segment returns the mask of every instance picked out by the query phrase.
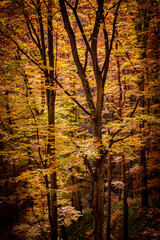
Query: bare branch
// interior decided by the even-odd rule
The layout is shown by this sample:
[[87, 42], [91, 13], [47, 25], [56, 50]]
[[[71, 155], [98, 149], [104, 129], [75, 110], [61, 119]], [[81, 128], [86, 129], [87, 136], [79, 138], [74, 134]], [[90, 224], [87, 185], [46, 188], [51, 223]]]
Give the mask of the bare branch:
[[[117, 114], [119, 110], [113, 103], [109, 101], [109, 98], [108, 101], [111, 105], [117, 112]], [[106, 101], [107, 100], [107, 96], [105, 94], [104, 96], [106, 97]]]
[[117, 5], [116, 12], [115, 10], [115, 15], [113, 23], [112, 37], [110, 43], [109, 55], [111, 53], [113, 42], [115, 37], [116, 25], [118, 15], [118, 11], [122, 0], [120, 0]]
[[[125, 124], [123, 125], [116, 131], [112, 134], [109, 134], [113, 136], [112, 137], [110, 140], [110, 145], [109, 143], [110, 148], [115, 142], [121, 141], [129, 137], [131, 135], [127, 135], [126, 137], [115, 140], [114, 139], [117, 134], [120, 133], [125, 126]], [[133, 117], [133, 115], [138, 105], [139, 101], [143, 96], [140, 96], [137, 100], [137, 101], [133, 110], [130, 114], [129, 117]], [[128, 120], [127, 120], [126, 123], [130, 121]]]
[[80, 108], [88, 115], [90, 116], [91, 115], [78, 101], [73, 97], [72, 96], [69, 92], [65, 90], [61, 83], [55, 78], [54, 81], [55, 79], [55, 81], [62, 90], [63, 88], [64, 93], [70, 97], [79, 107]]
[[104, 19], [106, 18], [108, 14], [111, 9], [115, 8], [115, 6], [119, 3], [115, 3], [114, 5], [113, 3], [113, 6], [109, 8], [107, 13], [105, 14]]
[[86, 49], [85, 56], [85, 62], [84, 67], [84, 71], [86, 71], [87, 64], [88, 56], [88, 49]]
[[141, 98], [142, 100], [143, 96], [140, 96], [137, 100], [137, 101], [133, 110], [130, 114], [129, 117], [132, 117], [137, 108], [138, 104]]
[[128, 136], [121, 138], [114, 140], [113, 139], [113, 144], [117, 142], [122, 141], [129, 137], [130, 137], [130, 135], [126, 135]]
[[88, 51], [91, 53], [91, 49], [89, 45], [88, 41], [84, 32], [84, 30], [79, 18], [76, 10], [77, 7], [75, 7], [73, 8], [71, 4], [67, 1], [65, 0], [65, 1], [72, 10], [74, 14], [79, 28], [84, 41]]
[[124, 127], [124, 124], [122, 127], [117, 130], [117, 131], [112, 134], [112, 139], [114, 139], [114, 138], [117, 134], [121, 132]]
[[103, 80], [104, 84], [106, 79], [106, 78], [108, 70], [109, 64], [109, 46], [108, 33], [106, 29], [105, 22], [103, 19], [103, 31], [105, 42], [105, 60], [102, 68]]
[[5, 131], [7, 132], [7, 129], [4, 124], [2, 120], [0, 118], [0, 122]]
[[68, 34], [70, 41], [70, 43], [72, 51], [73, 58], [77, 68], [79, 77], [80, 77], [81, 81], [82, 82], [85, 93], [86, 99], [90, 110], [92, 110], [92, 116], [94, 115], [95, 111], [95, 106], [93, 100], [91, 91], [88, 80], [85, 73], [84, 69], [80, 61], [79, 54], [78, 56], [78, 51], [76, 41], [75, 33], [74, 33], [70, 23], [64, 0], [59, 0], [62, 16], [63, 18], [64, 26]]
[[[32, 39], [33, 40], [40, 51], [41, 53], [42, 49], [41, 51], [41, 46], [39, 36], [38, 36], [36, 31], [33, 25], [31, 20], [29, 18], [27, 14], [26, 19], [26, 21], [30, 35]], [[32, 32], [32, 31], [34, 32], [34, 35], [36, 36], [37, 42], [33, 36]], [[32, 28], [32, 30], [31, 32], [31, 30]], [[31, 28], [30, 27], [31, 25]]]
[[[38, 151], [41, 163], [42, 163], [43, 167], [45, 167], [45, 165], [44, 165], [41, 153], [39, 139], [39, 129], [38, 128], [36, 119], [34, 114], [29, 104], [28, 105], [28, 107], [33, 117], [35, 123], [36, 129], [37, 143], [38, 147]], [[28, 102], [28, 100], [26, 101]]]
[[4, 36], [9, 39], [16, 45], [18, 50], [26, 56], [28, 60], [29, 60], [36, 65], [43, 71], [46, 71], [41, 67], [40, 66], [40, 65], [27, 54], [19, 45], [13, 38], [8, 35], [7, 35], [1, 30], [0, 29], [0, 33]]

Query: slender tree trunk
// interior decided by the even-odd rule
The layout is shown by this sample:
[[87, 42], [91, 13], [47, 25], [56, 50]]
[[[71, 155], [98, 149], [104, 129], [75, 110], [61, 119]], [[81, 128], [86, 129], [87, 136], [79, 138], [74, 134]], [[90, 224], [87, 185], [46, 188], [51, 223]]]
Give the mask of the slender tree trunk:
[[147, 182], [147, 175], [146, 160], [146, 152], [144, 148], [142, 147], [140, 150], [140, 157], [141, 173], [141, 205], [142, 209], [144, 207], [148, 207], [148, 197]]
[[45, 113], [44, 112], [45, 106], [45, 84], [43, 79], [41, 79], [41, 114]]
[[[140, 162], [141, 170], [141, 177], [140, 175], [141, 183], [141, 205], [142, 209], [144, 207], [148, 207], [148, 198], [147, 181], [147, 169], [146, 164], [147, 166], [146, 151], [146, 146], [142, 146], [139, 151]], [[145, 127], [145, 123], [144, 120], [142, 120], [139, 126], [140, 127], [140, 131], [143, 132]], [[144, 108], [145, 107], [145, 103], [143, 98], [140, 105]], [[144, 89], [144, 82], [141, 84], [143, 84], [143, 88], [140, 88], [140, 90]], [[145, 136], [143, 135], [145, 134], [141, 133], [142, 134], [142, 138]]]
[[[137, 0], [138, 5], [138, 9], [137, 18], [135, 22], [135, 29], [137, 32], [137, 41], [139, 49], [140, 60], [145, 61], [146, 61], [147, 55], [146, 51], [147, 47], [148, 33], [147, 33], [149, 26], [150, 21], [150, 17], [147, 12], [146, 10], [148, 6], [145, 2], [143, 4], [141, 1]], [[148, 196], [147, 183], [146, 156], [146, 146], [142, 146], [139, 152], [140, 156], [141, 174], [141, 207], [147, 207], [148, 205]], [[139, 90], [143, 93], [145, 89], [145, 76], [146, 72], [144, 71], [148, 70], [142, 66], [142, 72], [140, 73], [140, 77]], [[146, 137], [144, 133], [145, 123], [143, 119], [140, 123], [139, 127], [142, 135], [142, 138]], [[143, 109], [142, 108], [142, 113], [144, 113], [146, 105], [145, 100], [143, 94], [143, 98], [140, 103], [140, 104]]]
[[[73, 205], [77, 211], [83, 212], [82, 211], [81, 196], [81, 192], [78, 188], [75, 192], [75, 189], [72, 194], [73, 196]], [[73, 185], [78, 184], [79, 182], [78, 178], [77, 178], [73, 175], [71, 175], [71, 180]]]
[[128, 210], [127, 195], [127, 189], [126, 184], [127, 186], [126, 175], [126, 168], [125, 157], [123, 153], [122, 154], [122, 180], [124, 185], [123, 188], [123, 198], [122, 196], [123, 200], [123, 240], [127, 240], [129, 239], [128, 232]]
[[52, 170], [52, 173], [50, 174], [51, 194], [51, 198], [50, 202], [51, 206], [50, 205], [51, 229], [51, 240], [57, 240], [58, 238], [58, 223], [57, 202], [57, 175], [55, 149], [55, 101], [56, 95], [54, 75], [55, 75], [54, 64], [53, 42], [53, 36], [52, 15], [52, 6], [53, 2], [52, 0], [48, 0], [48, 42], [49, 62], [49, 66], [53, 69], [49, 71], [48, 81], [49, 79], [49, 93], [47, 101], [48, 109], [48, 153], [50, 160], [50, 166]]
[[112, 171], [111, 167], [112, 159], [110, 152], [108, 155], [108, 200], [107, 205], [108, 207], [107, 212], [108, 210], [107, 215], [107, 240], [110, 240], [110, 231], [111, 215], [111, 188], [112, 174], [111, 169]]
[[[119, 181], [121, 181], [121, 162], [119, 162]], [[119, 201], [121, 201], [121, 198], [122, 190], [123, 189], [119, 188]]]
[[128, 164], [128, 189], [129, 197], [132, 198], [134, 197], [132, 189], [132, 176], [130, 172], [130, 170], [132, 166], [132, 160], [130, 160]]

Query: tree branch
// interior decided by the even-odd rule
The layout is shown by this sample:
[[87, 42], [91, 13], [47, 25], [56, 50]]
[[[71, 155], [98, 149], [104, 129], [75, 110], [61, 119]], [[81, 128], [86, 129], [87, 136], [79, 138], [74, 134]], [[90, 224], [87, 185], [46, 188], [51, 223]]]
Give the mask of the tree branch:
[[[22, 1], [23, 13], [23, 14], [26, 20], [26, 22], [30, 36], [32, 40], [36, 45], [40, 51], [41, 53], [41, 46], [39, 36], [38, 36], [36, 31], [33, 25], [31, 20], [30, 19], [28, 15], [28, 13], [29, 12], [25, 11], [24, 3]], [[34, 5], [36, 9], [37, 9], [36, 5]], [[33, 35], [34, 32], [35, 37]], [[33, 34], [32, 32], [33, 30]], [[36, 39], [34, 38], [36, 37]]]
[[67, 90], [65, 90], [61, 83], [55, 78], [54, 81], [55, 79], [55, 81], [62, 90], [63, 88], [63, 92], [71, 98], [79, 107], [80, 108], [88, 115], [90, 116], [91, 115], [78, 101], [73, 97], [72, 96]]
[[4, 124], [2, 120], [0, 118], [0, 122], [5, 131], [8, 132], [7, 129]]
[[77, 68], [79, 77], [80, 77], [84, 90], [87, 102], [90, 110], [92, 110], [91, 115], [92, 113], [92, 117], [94, 117], [95, 111], [95, 107], [92, 96], [88, 80], [87, 79], [87, 78], [79, 58], [76, 41], [75, 35], [72, 28], [69, 20], [68, 15], [65, 4], [64, 0], [59, 0], [62, 16], [63, 18], [64, 26], [68, 34], [70, 41], [73, 58]]
[[90, 173], [93, 180], [96, 180], [96, 178], [95, 174], [94, 174], [91, 166], [89, 161], [88, 160], [87, 156], [85, 155], [83, 156], [84, 160], [84, 163], [87, 167]]
[[107, 75], [109, 64], [109, 46], [108, 33], [105, 26], [105, 22], [103, 19], [103, 31], [105, 42], [105, 59], [102, 69], [102, 76], [103, 82], [104, 84], [107, 76]]
[[92, 59], [93, 67], [95, 78], [98, 84], [98, 80], [97, 78], [100, 72], [99, 66], [98, 64], [97, 47], [98, 36], [100, 28], [100, 25], [103, 19], [103, 3], [104, 1], [100, 0], [102, 1], [98, 1], [98, 11], [96, 13], [96, 17], [93, 30], [91, 44], [91, 55]]
[[7, 35], [1, 30], [0, 29], [0, 33], [4, 36], [9, 39], [16, 45], [18, 50], [26, 56], [28, 60], [35, 64], [37, 66], [43, 71], [46, 71], [41, 67], [40, 66], [36, 61], [31, 58], [30, 57], [19, 45], [13, 38]]
[[[114, 5], [107, 10], [108, 11], [109, 11], [115, 7], [118, 3], [114, 3], [116, 4], [112, 4]], [[104, 17], [104, 20], [106, 18], [109, 12], [107, 12]]]
[[69, 6], [72, 10], [74, 14], [79, 28], [84, 41], [88, 51], [91, 53], [91, 49], [87, 40], [86, 36], [84, 32], [83, 27], [78, 16], [76, 9], [76, 7], [73, 8], [69, 2], [65, 0], [65, 1]]
[[113, 140], [113, 144], [117, 142], [122, 141], [131, 136], [129, 135], [125, 136], [127, 137], [116, 139], [117, 140]]
[[[114, 140], [114, 137], [119, 133], [120, 133], [125, 126], [126, 125], [124, 125], [120, 127], [117, 131], [112, 134], [111, 133], [112, 137], [110, 140], [110, 146], [109, 144], [110, 148], [113, 144], [114, 143], [125, 139], [126, 138], [130, 136], [131, 135], [127, 135], [126, 137], [120, 139]], [[133, 115], [138, 105], [139, 100], [144, 96], [140, 96], [137, 100], [137, 101], [133, 110], [130, 114], [129, 117], [133, 117]], [[126, 121], [126, 122], [127, 123], [129, 120]]]
[[75, 6], [74, 9], [76, 10], [78, 6], [78, 0], [76, 0]]
[[86, 49], [85, 56], [85, 62], [84, 67], [84, 71], [86, 71], [87, 64], [88, 58], [88, 49]]
[[120, 0], [117, 5], [117, 7], [115, 13], [115, 17], [113, 23], [112, 37], [110, 43], [109, 55], [110, 55], [112, 48], [113, 42], [115, 37], [116, 25], [118, 15], [118, 11], [122, 0]]
[[[37, 141], [38, 147], [38, 151], [40, 159], [41, 162], [43, 167], [45, 168], [45, 165], [44, 165], [41, 153], [39, 139], [39, 129], [38, 128], [36, 119], [34, 114], [29, 104], [28, 105], [28, 107], [33, 117], [35, 123], [36, 129]], [[28, 99], [27, 102], [28, 103]]]
[[143, 96], [140, 96], [137, 100], [137, 101], [133, 110], [130, 114], [129, 117], [132, 117], [137, 108], [138, 104], [141, 98], [142, 100]]

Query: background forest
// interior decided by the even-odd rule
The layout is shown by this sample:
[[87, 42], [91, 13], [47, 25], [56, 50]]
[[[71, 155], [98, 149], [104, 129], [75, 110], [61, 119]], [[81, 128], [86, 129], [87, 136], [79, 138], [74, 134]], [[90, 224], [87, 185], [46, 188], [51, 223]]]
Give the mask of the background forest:
[[160, 239], [160, 203], [160, 166], [159, 157], [160, 123], [159, 119], [160, 113], [159, 95], [160, 89], [160, 64], [159, 60], [160, 44], [160, 7], [159, 0], [58, 0], [0, 0], [0, 7], [0, 143], [0, 240], [7, 240], [108, 240], [143, 240]]

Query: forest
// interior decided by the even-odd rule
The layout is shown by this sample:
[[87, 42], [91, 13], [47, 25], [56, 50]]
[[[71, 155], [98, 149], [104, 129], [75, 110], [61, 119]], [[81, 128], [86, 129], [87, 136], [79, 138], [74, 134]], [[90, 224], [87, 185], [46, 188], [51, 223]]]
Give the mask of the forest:
[[160, 5], [158, 0], [27, 0], [0, 0], [0, 162], [0, 240], [156, 240], [160, 239], [160, 151], [159, 146], [160, 136]]

